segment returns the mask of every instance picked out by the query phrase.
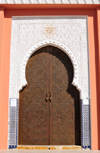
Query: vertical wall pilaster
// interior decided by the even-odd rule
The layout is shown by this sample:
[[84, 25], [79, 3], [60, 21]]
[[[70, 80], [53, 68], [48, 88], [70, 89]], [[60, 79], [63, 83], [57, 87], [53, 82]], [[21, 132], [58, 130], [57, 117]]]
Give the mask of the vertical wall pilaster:
[[97, 73], [98, 76], [98, 80], [97, 81], [99, 85], [98, 86], [98, 95], [97, 108], [97, 118], [98, 128], [97, 126], [98, 130], [98, 148], [100, 151], [100, 7], [98, 7], [97, 10], [97, 36], [98, 40], [97, 38], [98, 46], [98, 54], [97, 52], [98, 58], [98, 75]]
[[[7, 123], [7, 121], [5, 124], [6, 119], [5, 121], [6, 115], [4, 107], [5, 103], [3, 100], [4, 96], [3, 98], [4, 94], [6, 97], [6, 93], [3, 92], [5, 92], [3, 86], [4, 85], [3, 78], [3, 64], [4, 50], [3, 51], [4, 43], [4, 8], [2, 7], [0, 7], [0, 149], [7, 149], [7, 134], [8, 134], [6, 129]], [[5, 107], [7, 107], [6, 105]]]
[[[3, 39], [4, 25], [4, 8], [0, 7], [0, 83], [1, 81], [1, 73], [2, 65], [1, 67], [2, 63], [2, 59], [1, 61], [2, 58], [3, 46]], [[0, 91], [0, 98], [1, 98], [1, 92]], [[1, 87], [0, 89], [0, 90], [1, 91]], [[1, 86], [1, 83], [0, 85]]]
[[8, 97], [9, 93], [9, 75], [10, 59], [10, 48], [11, 32], [11, 18], [7, 18], [5, 17], [6, 15], [6, 10], [3, 9], [5, 8], [0, 8], [0, 150], [5, 149], [9, 148], [8, 147], [8, 105], [9, 101]]

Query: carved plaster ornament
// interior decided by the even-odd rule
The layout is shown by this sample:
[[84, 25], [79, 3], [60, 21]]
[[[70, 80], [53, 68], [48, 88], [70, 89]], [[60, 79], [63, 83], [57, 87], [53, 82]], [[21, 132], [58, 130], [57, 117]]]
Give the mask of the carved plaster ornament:
[[56, 32], [56, 28], [53, 27], [53, 25], [48, 25], [44, 28], [43, 29], [43, 33], [46, 34], [47, 37], [52, 37]]
[[19, 92], [27, 83], [25, 73], [27, 61], [34, 52], [43, 47], [49, 45], [57, 47], [63, 51], [68, 55], [72, 62], [74, 69], [74, 76], [72, 84], [79, 90], [81, 94], [81, 98], [90, 96], [89, 95], [88, 78], [88, 62], [87, 33], [87, 17], [63, 17], [57, 16], [59, 17], [13, 17], [12, 20], [12, 31], [11, 50], [10, 71], [10, 83], [9, 98], [19, 98]]
[[79, 90], [81, 90], [80, 79], [79, 67], [77, 61], [77, 60], [72, 51], [66, 46], [64, 44], [54, 40], [47, 40], [40, 42], [33, 46], [26, 52], [24, 56], [21, 64], [20, 67], [19, 76], [18, 74], [19, 78], [19, 81], [20, 79], [18, 90], [20, 91], [23, 87], [27, 85], [27, 83], [25, 75], [25, 71], [28, 60], [32, 54], [40, 48], [45, 47], [43, 46], [51, 45], [59, 48], [67, 54], [71, 60], [74, 68], [74, 76], [72, 84], [76, 86]]

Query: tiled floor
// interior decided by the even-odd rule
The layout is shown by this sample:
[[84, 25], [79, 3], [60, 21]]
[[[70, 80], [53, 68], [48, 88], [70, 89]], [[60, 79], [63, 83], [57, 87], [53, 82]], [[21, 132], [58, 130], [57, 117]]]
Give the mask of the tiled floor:
[[0, 153], [100, 153], [100, 151], [84, 150], [16, 150], [12, 149], [14, 150], [0, 150]]

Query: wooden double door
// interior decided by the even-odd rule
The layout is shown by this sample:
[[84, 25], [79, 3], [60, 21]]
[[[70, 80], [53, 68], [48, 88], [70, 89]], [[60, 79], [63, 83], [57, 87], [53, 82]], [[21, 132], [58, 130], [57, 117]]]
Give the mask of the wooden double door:
[[26, 77], [28, 85], [21, 91], [20, 90], [19, 103], [19, 144], [28, 145], [71, 145], [80, 144], [80, 114], [79, 97], [79, 93], [76, 89], [76, 88], [71, 85], [74, 73], [72, 64], [70, 60], [66, 54], [58, 48], [50, 46], [48, 46], [41, 49], [40, 49], [30, 57], [26, 67]]

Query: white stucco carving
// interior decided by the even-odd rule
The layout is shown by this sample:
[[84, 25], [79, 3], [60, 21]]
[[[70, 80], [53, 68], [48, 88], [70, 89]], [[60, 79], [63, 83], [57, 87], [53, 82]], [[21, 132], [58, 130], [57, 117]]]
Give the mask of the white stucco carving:
[[67, 54], [71, 60], [73, 64], [74, 70], [74, 75], [72, 84], [76, 86], [79, 90], [81, 90], [80, 79], [79, 67], [77, 61], [76, 57], [75, 56], [71, 50], [66, 46], [64, 44], [54, 40], [45, 40], [43, 41], [42, 41], [36, 44], [29, 49], [28, 50], [25, 54], [21, 63], [20, 67], [19, 76], [18, 74], [19, 80], [20, 81], [19, 84], [18, 90], [20, 91], [26, 84], [27, 86], [27, 83], [25, 73], [26, 66], [29, 58], [32, 54], [40, 48], [48, 45], [51, 45], [59, 48]]
[[[88, 76], [88, 59], [87, 28], [87, 18], [85, 17], [13, 17], [12, 20], [12, 27], [11, 46], [11, 50], [10, 71], [10, 83], [9, 98], [19, 98], [19, 90], [24, 86], [27, 84], [25, 76], [25, 68], [28, 60], [32, 53], [33, 53], [40, 48], [47, 45], [52, 45], [57, 47], [63, 50], [70, 58], [73, 64], [74, 70], [74, 74], [73, 83], [81, 92], [81, 98], [85, 99], [89, 97]], [[48, 26], [46, 25], [52, 25], [56, 30], [57, 31], [53, 33], [52, 37], [47, 35], [43, 33], [43, 29]], [[52, 29], [51, 32], [52, 34]]]
[[0, 4], [8, 4], [6, 3], [11, 4], [100, 4], [100, 0], [0, 0]]

